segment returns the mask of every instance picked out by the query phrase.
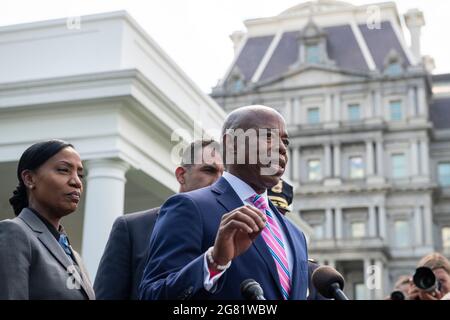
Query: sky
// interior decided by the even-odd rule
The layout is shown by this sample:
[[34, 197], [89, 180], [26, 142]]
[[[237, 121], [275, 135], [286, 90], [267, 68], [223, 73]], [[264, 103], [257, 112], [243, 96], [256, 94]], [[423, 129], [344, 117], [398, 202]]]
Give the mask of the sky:
[[[283, 11], [304, 1], [299, 0], [107, 0], [3, 0], [0, 3], [0, 25], [7, 25], [121, 10], [126, 10], [139, 24], [189, 76], [204, 92], [209, 93], [218, 80], [223, 77], [233, 58], [233, 46], [229, 36], [233, 31], [240, 30], [245, 31], [243, 20], [277, 15]], [[433, 73], [450, 73], [450, 41], [447, 33], [450, 29], [450, 0], [396, 0], [398, 11], [403, 15], [408, 9], [418, 8], [424, 12], [426, 24], [422, 30], [422, 53], [434, 57], [436, 67]], [[348, 2], [356, 5], [383, 2], [374, 0], [348, 0]], [[405, 38], [409, 43], [409, 33], [405, 30]]]

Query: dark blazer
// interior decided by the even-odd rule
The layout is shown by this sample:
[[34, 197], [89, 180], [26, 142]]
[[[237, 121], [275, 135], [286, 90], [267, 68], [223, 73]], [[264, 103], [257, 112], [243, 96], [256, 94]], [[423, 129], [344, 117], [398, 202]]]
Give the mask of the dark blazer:
[[138, 299], [138, 287], [141, 281], [149, 245], [149, 240], [160, 208], [155, 208], [149, 210], [125, 215], [116, 219], [111, 232], [95, 278], [94, 287], [97, 299], [114, 300], [126, 300], [130, 299], [134, 300]]
[[0, 221], [0, 299], [40, 300], [49, 299], [73, 300], [96, 299], [86, 271], [78, 254], [72, 249], [77, 268], [73, 263], [44, 223], [31, 211], [25, 207], [17, 218]]
[[[140, 298], [148, 300], [171, 299], [243, 299], [240, 290], [240, 283], [246, 279], [251, 278], [260, 283], [267, 299], [282, 299], [281, 287], [275, 263], [262, 236], [257, 237], [254, 242], [246, 252], [233, 260], [231, 266], [222, 276], [218, 282], [216, 291], [212, 293], [204, 290], [204, 253], [213, 245], [222, 215], [244, 204], [223, 176], [216, 183], [211, 186], [186, 193], [178, 194], [169, 198], [161, 208], [159, 217], [150, 241], [150, 251], [140, 288]], [[270, 203], [271, 208], [281, 222], [281, 226], [286, 235], [293, 253], [293, 263], [291, 299], [306, 299], [308, 278], [307, 249], [304, 235], [278, 212], [274, 206]]]

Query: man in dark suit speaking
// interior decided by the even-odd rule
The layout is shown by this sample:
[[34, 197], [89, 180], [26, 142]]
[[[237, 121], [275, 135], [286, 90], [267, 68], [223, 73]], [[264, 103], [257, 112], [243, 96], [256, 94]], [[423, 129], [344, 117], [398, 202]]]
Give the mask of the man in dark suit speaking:
[[222, 178], [209, 187], [173, 196], [162, 206], [159, 219], [150, 241], [150, 251], [139, 291], [141, 299], [242, 299], [240, 284], [248, 278], [256, 280], [264, 290], [266, 299], [305, 299], [308, 285], [308, 270], [306, 241], [302, 232], [281, 215], [267, 198], [267, 190], [277, 184], [284, 171], [287, 159], [288, 136], [282, 116], [272, 108], [261, 106], [250, 106], [237, 109], [228, 115], [222, 130], [226, 170]]
[[[144, 211], [125, 215], [118, 218], [113, 225], [111, 233], [99, 266], [94, 285], [94, 289], [98, 300], [136, 300], [138, 296], [138, 287], [140, 283], [147, 255], [150, 236], [153, 230], [160, 208], [159, 207]], [[223, 163], [219, 152], [214, 153], [216, 141], [210, 140], [199, 140], [191, 143], [182, 156], [181, 164], [175, 169], [175, 175], [180, 185], [179, 192], [186, 192], [210, 185], [218, 179], [223, 173]], [[209, 157], [199, 157], [204, 153], [210, 155]], [[195, 159], [201, 159], [197, 163]]]

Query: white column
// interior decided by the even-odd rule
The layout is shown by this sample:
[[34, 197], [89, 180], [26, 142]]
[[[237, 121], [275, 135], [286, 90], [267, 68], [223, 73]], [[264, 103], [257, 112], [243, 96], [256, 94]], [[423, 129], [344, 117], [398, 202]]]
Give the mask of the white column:
[[337, 122], [341, 120], [340, 113], [340, 95], [337, 93], [333, 95], [333, 121], [335, 121]]
[[376, 259], [374, 263], [375, 267], [376, 273], [375, 285], [376, 289], [374, 293], [374, 297], [372, 297], [376, 300], [383, 300], [384, 298], [383, 293], [384, 295], [384, 280], [385, 276], [384, 274], [385, 270], [384, 269], [384, 265], [382, 261], [378, 259]]
[[330, 144], [325, 144], [324, 146], [325, 164], [325, 178], [329, 178], [331, 175], [332, 162], [331, 157], [331, 148]]
[[384, 154], [383, 143], [381, 140], [377, 140], [376, 143], [376, 147], [377, 165], [377, 175], [380, 176], [384, 176]]
[[417, 98], [419, 113], [419, 115], [423, 117], [428, 118], [428, 109], [426, 95], [425, 88], [422, 86], [421, 86], [417, 88]]
[[415, 87], [409, 87], [408, 90], [408, 102], [409, 116], [410, 118], [414, 118], [416, 115], [416, 91]]
[[340, 207], [336, 207], [338, 208], [335, 208], [335, 235], [336, 239], [342, 239], [342, 217], [342, 210]]
[[381, 94], [380, 90], [375, 90], [375, 115], [378, 117], [384, 118], [384, 110], [382, 103]]
[[363, 268], [365, 269], [363, 270], [364, 276], [364, 282], [366, 290], [366, 297], [364, 297], [368, 300], [372, 300], [373, 294], [372, 296], [372, 291], [374, 290], [370, 290], [369, 287], [372, 283], [371, 278], [368, 277], [371, 276], [370, 272], [371, 268], [370, 268], [372, 264], [371, 263], [371, 259], [369, 258], [365, 258]]
[[424, 238], [426, 247], [427, 246], [431, 246], [433, 243], [433, 226], [432, 213], [431, 209], [429, 205], [422, 206], [423, 210], [424, 223], [425, 231]]
[[291, 150], [292, 156], [292, 167], [291, 165], [292, 173], [292, 180], [298, 182], [300, 182], [300, 147], [298, 146], [293, 146]]
[[418, 246], [422, 246], [423, 244], [423, 231], [422, 233], [423, 228], [423, 224], [422, 211], [420, 207], [421, 206], [418, 206], [414, 207], [414, 235], [415, 245]]
[[333, 225], [333, 221], [332, 209], [330, 208], [326, 208], [325, 215], [325, 238], [328, 239], [332, 239], [333, 237], [333, 229], [332, 231]]
[[371, 93], [367, 95], [366, 102], [366, 111], [364, 116], [363, 114], [363, 118], [369, 119], [373, 118], [374, 114], [374, 103], [373, 105], [374, 97], [373, 92], [371, 92]]
[[429, 175], [429, 155], [428, 140], [426, 139], [420, 141], [421, 151], [420, 149], [421, 157], [421, 171], [422, 175], [427, 176]]
[[378, 219], [379, 225], [379, 234], [380, 238], [384, 240], [384, 241], [388, 240], [386, 238], [386, 213], [385, 208], [383, 204], [382, 204], [378, 206], [378, 210], [379, 220]]
[[411, 159], [412, 174], [413, 176], [417, 176], [419, 173], [419, 159], [418, 144], [417, 140], [412, 139], [410, 143], [411, 155]]
[[292, 104], [291, 99], [286, 99], [285, 106], [285, 110], [284, 115], [286, 123], [289, 125], [293, 124], [292, 109]]
[[[300, 98], [298, 97], [293, 99], [292, 104], [294, 124], [298, 124], [302, 123], [300, 105]], [[303, 122], [305, 122], [304, 120]]]
[[332, 107], [333, 109], [332, 102], [332, 96], [331, 94], [327, 94], [325, 97], [325, 122], [331, 122], [332, 120], [332, 110], [333, 112]]
[[333, 151], [334, 155], [333, 154], [334, 166], [334, 177], [339, 178], [340, 178], [341, 174], [341, 161], [340, 143], [339, 145], [338, 143], [334, 145]]
[[371, 141], [366, 141], [366, 154], [367, 176], [373, 176], [374, 174], [374, 159], [373, 146], [373, 142]]
[[128, 164], [122, 160], [102, 159], [96, 160], [88, 160], [85, 164], [88, 174], [86, 180], [86, 197], [83, 228], [82, 255], [91, 279], [95, 279], [96, 272], [113, 224], [116, 218], [122, 215], [124, 210], [125, 186], [126, 181], [125, 174], [129, 168]]
[[376, 235], [376, 224], [375, 207], [372, 205], [370, 205], [368, 209], [368, 221], [369, 237], [375, 237]]

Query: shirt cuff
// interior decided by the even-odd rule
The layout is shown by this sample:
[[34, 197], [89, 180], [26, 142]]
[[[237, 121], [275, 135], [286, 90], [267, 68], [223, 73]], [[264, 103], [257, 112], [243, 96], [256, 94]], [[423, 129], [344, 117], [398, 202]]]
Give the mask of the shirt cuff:
[[208, 265], [206, 253], [204, 255], [204, 266], [203, 270], [204, 278], [204, 286], [205, 290], [211, 293], [215, 292], [217, 288], [217, 283], [220, 278], [224, 274], [225, 270], [221, 271], [221, 272], [216, 274], [211, 277], [211, 274], [209, 270]]

